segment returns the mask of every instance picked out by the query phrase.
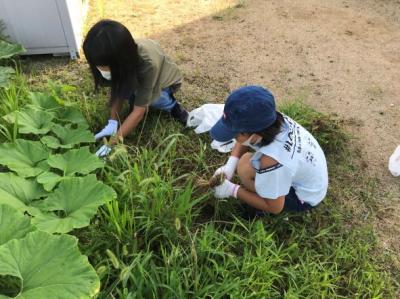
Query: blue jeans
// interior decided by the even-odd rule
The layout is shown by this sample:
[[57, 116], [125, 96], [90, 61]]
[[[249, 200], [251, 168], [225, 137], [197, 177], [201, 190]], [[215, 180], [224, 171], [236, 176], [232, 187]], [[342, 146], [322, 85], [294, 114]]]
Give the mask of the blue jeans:
[[[173, 107], [175, 106], [176, 102], [175, 97], [174, 99], [172, 91], [170, 87], [169, 87], [162, 89], [160, 97], [154, 102], [150, 104], [150, 107], [160, 110], [170, 112]], [[134, 95], [130, 97], [129, 102], [131, 109], [133, 109], [134, 101], [135, 97]]]
[[176, 102], [175, 98], [174, 98], [170, 87], [167, 87], [161, 91], [161, 95], [158, 100], [157, 100], [149, 105], [156, 109], [165, 111], [170, 112], [173, 107], [175, 106]]

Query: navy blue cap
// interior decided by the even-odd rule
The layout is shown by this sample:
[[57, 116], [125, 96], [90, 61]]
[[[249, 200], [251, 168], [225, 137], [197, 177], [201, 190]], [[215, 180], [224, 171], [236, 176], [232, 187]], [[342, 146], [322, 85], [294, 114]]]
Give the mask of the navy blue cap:
[[270, 91], [260, 86], [245, 86], [233, 91], [227, 98], [224, 108], [224, 113], [222, 117], [212, 128], [210, 132], [212, 138], [220, 142], [225, 142], [234, 138], [239, 133], [248, 133], [259, 132], [271, 126], [276, 121], [277, 115], [274, 97]]

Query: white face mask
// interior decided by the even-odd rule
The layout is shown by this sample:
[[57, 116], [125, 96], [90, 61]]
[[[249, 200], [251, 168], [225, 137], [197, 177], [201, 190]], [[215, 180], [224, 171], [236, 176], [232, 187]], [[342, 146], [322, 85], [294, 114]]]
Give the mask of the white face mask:
[[243, 146], [247, 146], [251, 148], [256, 151], [260, 148], [260, 143], [262, 139], [262, 137], [261, 136], [256, 139], [256, 141], [251, 143], [250, 140], [252, 139], [253, 135], [251, 135], [247, 140], [242, 143]]
[[103, 78], [107, 80], [111, 80], [111, 72], [109, 71], [103, 71], [98, 68], [97, 68], [101, 74]]

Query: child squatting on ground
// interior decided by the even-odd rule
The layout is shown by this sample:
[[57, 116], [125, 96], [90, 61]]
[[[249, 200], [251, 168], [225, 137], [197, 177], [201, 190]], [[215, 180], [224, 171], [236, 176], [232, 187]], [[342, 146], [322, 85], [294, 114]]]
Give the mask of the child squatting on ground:
[[[278, 214], [282, 211], [291, 211], [302, 212], [316, 207], [326, 196], [328, 185], [328, 178], [327, 165], [324, 153], [317, 141], [306, 129], [290, 118], [276, 111], [274, 96], [267, 90], [258, 86], [246, 86], [233, 91], [226, 100], [223, 117], [215, 124], [210, 133], [213, 139], [224, 143], [234, 138], [237, 142], [226, 164], [219, 168], [214, 175], [224, 173], [226, 177], [225, 181], [214, 189], [216, 198], [225, 198], [232, 197], [237, 198], [250, 207], [254, 214], [247, 217], [252, 217], [263, 212]], [[241, 186], [230, 182], [236, 170], [241, 182]], [[253, 149], [255, 153], [248, 152], [249, 148]]]
[[[173, 118], [185, 125], [189, 113], [175, 100], [174, 93], [181, 87], [182, 75], [176, 64], [167, 57], [157, 43], [148, 39], [140, 39], [134, 40], [128, 29], [120, 23], [110, 20], [102, 20], [95, 24], [89, 31], [84, 41], [83, 46], [84, 53], [89, 64], [93, 76], [96, 90], [100, 85], [111, 84], [111, 95], [110, 99], [111, 115], [107, 125], [101, 131], [95, 135], [96, 140], [108, 136], [116, 136], [111, 138], [111, 144], [116, 143], [120, 137], [125, 137], [138, 125], [143, 118], [149, 106], [158, 109], [169, 112]], [[118, 130], [119, 114], [125, 101], [129, 103], [131, 111]], [[111, 150], [110, 146], [104, 145], [96, 152], [97, 156], [107, 156]]]

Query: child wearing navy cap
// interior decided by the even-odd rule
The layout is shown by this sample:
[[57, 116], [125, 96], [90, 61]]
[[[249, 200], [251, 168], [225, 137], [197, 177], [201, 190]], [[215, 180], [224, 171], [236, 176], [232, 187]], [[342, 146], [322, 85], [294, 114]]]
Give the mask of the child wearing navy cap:
[[[276, 111], [274, 96], [267, 90], [259, 86], [247, 86], [238, 89], [231, 93], [226, 101], [222, 118], [217, 122], [210, 132], [213, 139], [221, 142], [225, 142], [235, 138], [237, 142], [227, 163], [218, 169], [214, 175], [224, 173], [226, 177], [225, 181], [214, 189], [216, 198], [223, 198], [234, 197], [257, 210], [277, 214], [283, 211], [293, 211], [300, 212], [308, 210], [318, 205], [326, 196], [328, 185], [328, 174], [326, 160], [323, 151], [317, 141], [306, 129], [290, 118]], [[231, 180], [236, 170], [242, 185], [233, 184]], [[253, 149], [255, 153], [248, 152], [249, 148]]]

